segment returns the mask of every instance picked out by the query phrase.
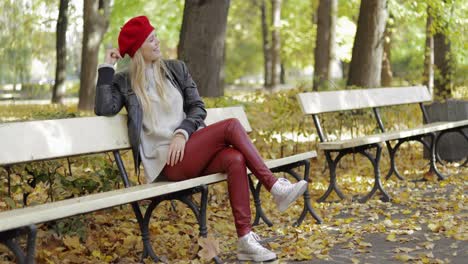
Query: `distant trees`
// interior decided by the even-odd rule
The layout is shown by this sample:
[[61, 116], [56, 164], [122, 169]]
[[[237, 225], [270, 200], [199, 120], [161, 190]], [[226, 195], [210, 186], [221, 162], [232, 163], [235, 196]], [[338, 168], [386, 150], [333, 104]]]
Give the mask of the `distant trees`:
[[268, 15], [267, 5], [265, 0], [259, 0], [260, 15], [262, 34], [262, 42], [263, 60], [263, 64], [264, 72], [263, 70], [264, 80], [264, 86], [266, 87], [270, 85], [271, 79], [272, 60], [270, 51], [271, 47], [271, 42], [269, 36], [270, 36], [269, 31], [269, 24], [267, 19]]
[[57, 21], [56, 32], [56, 67], [55, 82], [52, 91], [52, 103], [62, 103], [65, 93], [66, 67], [67, 54], [66, 37], [67, 28], [68, 20], [68, 12], [69, 0], [60, 0], [59, 5], [59, 13]]
[[393, 76], [391, 62], [392, 39], [393, 32], [394, 28], [394, 20], [391, 14], [390, 14], [386, 24], [383, 41], [384, 42], [383, 47], [383, 54], [381, 70], [381, 85], [385, 87], [390, 87], [392, 83]]
[[[0, 59], [0, 81], [13, 84], [14, 89], [16, 89], [16, 85], [28, 81], [30, 77], [32, 58], [34, 50], [33, 39], [34, 37], [33, 26], [35, 15], [31, 12], [24, 12], [32, 9], [31, 3], [24, 1], [16, 1], [8, 0], [6, 1], [0, 1], [0, 9], [2, 13], [0, 17]], [[42, 43], [34, 43], [39, 46]]]
[[279, 75], [281, 67], [281, 59], [280, 54], [281, 42], [280, 37], [281, 15], [281, 8], [282, 0], [271, 0], [271, 19], [272, 17], [271, 24], [271, 39], [270, 56], [271, 60], [270, 69], [270, 79], [266, 84], [266, 88], [271, 89], [275, 87], [279, 82]]
[[433, 68], [434, 60], [434, 49], [433, 26], [433, 18], [430, 5], [427, 8], [427, 13], [425, 33], [426, 33], [424, 59], [423, 84], [427, 86], [431, 94], [433, 94], [434, 82], [434, 66]]
[[[241, 84], [257, 84], [263, 80], [265, 88], [273, 88], [286, 76], [297, 80], [299, 85], [309, 85], [312, 69], [314, 74], [313, 89], [316, 90], [332, 77], [337, 64], [332, 62], [334, 58], [339, 59], [348, 85], [367, 87], [390, 86], [399, 83], [425, 83], [434, 93], [435, 97], [444, 99], [452, 96], [452, 88], [463, 82], [467, 51], [463, 48], [466, 41], [464, 14], [468, 5], [464, 0], [426, 0], [404, 1], [373, 0], [347, 1], [329, 0], [304, 1], [300, 0], [251, 0], [247, 1], [211, 0], [197, 0], [177, 1], [155, 0], [114, 1], [108, 0], [73, 2], [69, 0], [52, 1], [6, 0], [0, 2], [0, 58], [0, 84], [24, 84], [32, 82], [27, 89], [41, 89], [42, 96], [51, 90], [52, 102], [60, 102], [66, 94], [64, 81], [71, 75], [80, 75], [79, 108], [83, 110], [93, 109], [96, 72], [99, 53], [105, 50], [102, 46], [103, 38], [107, 46], [116, 46], [118, 33], [124, 22], [136, 14], [147, 15], [155, 26], [161, 41], [163, 54], [169, 58], [178, 57], [186, 62], [203, 96], [218, 96], [223, 94], [224, 81]], [[47, 76], [48, 82], [55, 73], [55, 84], [36, 84]], [[83, 18], [83, 32], [76, 27]], [[84, 3], [83, 14], [76, 9]], [[70, 29], [67, 38], [67, 25]]]
[[334, 51], [335, 41], [336, 13], [337, 13], [337, 0], [320, 0], [317, 10], [317, 34], [314, 55], [315, 60], [314, 65], [313, 91], [318, 91], [319, 87], [323, 86], [326, 81], [330, 80], [331, 74], [332, 61], [334, 60], [335, 55]]

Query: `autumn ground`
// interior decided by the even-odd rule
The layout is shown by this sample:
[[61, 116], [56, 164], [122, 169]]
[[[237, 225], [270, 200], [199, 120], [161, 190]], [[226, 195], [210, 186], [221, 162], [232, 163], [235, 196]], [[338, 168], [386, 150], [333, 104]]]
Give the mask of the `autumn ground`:
[[[301, 211], [302, 201], [280, 215], [275, 209], [269, 194], [263, 193], [263, 205], [274, 224], [271, 228], [262, 223], [254, 230], [265, 239], [265, 243], [279, 255], [278, 263], [399, 263], [403, 262], [422, 263], [464, 263], [468, 255], [468, 234], [466, 196], [468, 177], [468, 169], [452, 164], [444, 169], [444, 173], [451, 173], [447, 180], [436, 181], [433, 176], [423, 172], [427, 166], [421, 156], [421, 148], [409, 146], [404, 152], [403, 160], [408, 160], [399, 168], [409, 180], [400, 181], [393, 178], [385, 182], [384, 186], [392, 198], [392, 202], [384, 203], [376, 197], [364, 204], [353, 202], [352, 198], [366, 193], [372, 186], [371, 169], [369, 163], [358, 156], [345, 158], [338, 172], [339, 184], [349, 199], [337, 201], [335, 196], [323, 204], [313, 203], [314, 208], [324, 218], [324, 223], [318, 226], [309, 215], [299, 228], [291, 225]], [[129, 206], [101, 211], [62, 222], [61, 226], [77, 232], [66, 233], [59, 236], [54, 231], [54, 225], [43, 225], [38, 234], [37, 263], [138, 263], [142, 248], [138, 227]], [[210, 237], [209, 241], [197, 241], [198, 226], [191, 212], [182, 204], [165, 202], [155, 211], [151, 225], [152, 244], [160, 258], [168, 263], [209, 262], [203, 258], [211, 253], [198, 245], [207, 242], [211, 245], [219, 244], [219, 256], [227, 262], [235, 262], [236, 238], [224, 184], [212, 186], [208, 218]], [[327, 187], [328, 174], [321, 157], [312, 163], [310, 190], [314, 200], [320, 196]], [[6, 247], [0, 246], [0, 262], [9, 264]], [[388, 166], [384, 158], [383, 166], [384, 172]], [[424, 177], [428, 181], [412, 181]]]

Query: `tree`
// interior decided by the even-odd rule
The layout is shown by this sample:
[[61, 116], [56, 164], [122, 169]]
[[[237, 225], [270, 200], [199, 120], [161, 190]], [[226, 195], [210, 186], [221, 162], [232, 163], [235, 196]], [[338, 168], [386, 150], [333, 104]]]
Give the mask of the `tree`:
[[55, 82], [53, 87], [52, 96], [52, 103], [63, 103], [63, 99], [65, 92], [66, 66], [67, 49], [66, 42], [66, 36], [68, 20], [68, 12], [69, 0], [60, 0], [59, 7], [59, 13], [57, 21], [56, 40], [56, 67]]
[[427, 86], [431, 94], [433, 94], [434, 80], [434, 66], [433, 68], [434, 60], [434, 41], [432, 29], [433, 27], [433, 19], [430, 6], [427, 7], [426, 31], [425, 49], [424, 58], [424, 67], [423, 80], [423, 84]]
[[271, 76], [272, 63], [271, 59], [271, 55], [270, 51], [271, 47], [269, 36], [269, 28], [267, 20], [267, 8], [265, 0], [260, 0], [260, 4], [259, 4], [261, 16], [262, 36], [262, 43], [264, 63], [264, 86], [266, 87], [270, 86]]
[[318, 91], [319, 87], [323, 86], [324, 82], [330, 79], [331, 68], [334, 57], [335, 31], [336, 22], [337, 0], [320, 0], [316, 15], [318, 19], [317, 24], [317, 33], [316, 44], [314, 52], [315, 62], [313, 84], [313, 90]]
[[362, 0], [361, 2], [356, 35], [354, 42], [350, 67], [349, 75], [347, 83], [348, 86], [371, 87], [376, 87], [380, 86], [381, 80], [381, 72], [383, 49], [383, 38], [387, 17], [387, 0]]
[[390, 15], [390, 19], [387, 22], [387, 24], [385, 28], [384, 37], [383, 42], [384, 40], [383, 55], [381, 73], [381, 82], [382, 86], [388, 87], [391, 86], [393, 76], [391, 64], [391, 48], [392, 44], [393, 22], [393, 17], [394, 16]]
[[270, 54], [271, 59], [270, 72], [270, 80], [266, 87], [270, 89], [274, 88], [278, 83], [279, 79], [280, 65], [281, 64], [280, 57], [280, 50], [281, 46], [280, 37], [281, 15], [281, 0], [271, 0], [272, 4], [271, 9], [272, 7], [272, 22], [271, 37], [272, 41], [271, 42]]
[[202, 96], [216, 97], [224, 95], [224, 64], [225, 40], [228, 10], [229, 10], [230, 0], [186, 0], [185, 5], [178, 49], [178, 57], [186, 63], [194, 80], [198, 84], [199, 91]]
[[451, 41], [449, 36], [450, 34], [450, 28], [447, 16], [448, 13], [450, 17], [453, 13], [453, 5], [446, 3], [446, 5], [439, 6], [438, 12], [435, 16], [437, 25], [433, 39], [434, 43], [434, 64], [435, 68], [434, 91], [434, 98], [439, 99], [446, 99], [452, 97], [452, 92], [454, 69], [455, 61], [452, 52]]
[[80, 83], [79, 100], [78, 109], [83, 110], [92, 110], [94, 106], [95, 89], [96, 81], [96, 72], [99, 48], [103, 38], [104, 33], [106, 32], [109, 24], [109, 18], [111, 11], [111, 0], [101, 0], [97, 1], [91, 0], [84, 0], [83, 25], [83, 38]]
[[27, 81], [30, 77], [30, 71], [32, 59], [34, 24], [37, 20], [37, 16], [31, 12], [27, 12], [27, 10], [34, 10], [32, 3], [24, 1], [15, 1], [9, 0], [0, 2], [0, 9], [4, 15], [0, 17], [0, 56], [2, 59], [0, 62], [0, 78], [2, 82], [13, 83], [13, 89], [17, 89], [16, 85]]

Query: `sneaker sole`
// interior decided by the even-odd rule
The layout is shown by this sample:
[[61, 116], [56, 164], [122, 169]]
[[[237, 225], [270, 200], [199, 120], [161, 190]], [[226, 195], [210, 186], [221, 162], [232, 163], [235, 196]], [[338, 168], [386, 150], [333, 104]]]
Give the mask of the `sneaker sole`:
[[299, 198], [299, 196], [303, 195], [307, 188], [308, 183], [306, 181], [302, 180], [297, 183], [295, 183], [299, 185], [299, 187], [295, 190], [299, 190], [296, 192], [291, 192], [282, 203], [278, 206], [278, 210], [281, 212], [283, 212], [288, 208], [290, 204]]
[[274, 253], [263, 256], [259, 256], [248, 254], [238, 253], [237, 256], [238, 260], [246, 261], [247, 260], [258, 262], [265, 261], [271, 261], [277, 259], [276, 254], [274, 254]]

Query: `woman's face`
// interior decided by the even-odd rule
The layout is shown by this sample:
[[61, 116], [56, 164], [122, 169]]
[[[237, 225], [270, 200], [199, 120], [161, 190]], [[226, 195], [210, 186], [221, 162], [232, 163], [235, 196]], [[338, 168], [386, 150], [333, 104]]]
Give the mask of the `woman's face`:
[[156, 60], [160, 58], [161, 58], [160, 45], [159, 47], [160, 42], [155, 33], [155, 31], [153, 31], [147, 38], [140, 48], [144, 59], [146, 63], [151, 63]]

